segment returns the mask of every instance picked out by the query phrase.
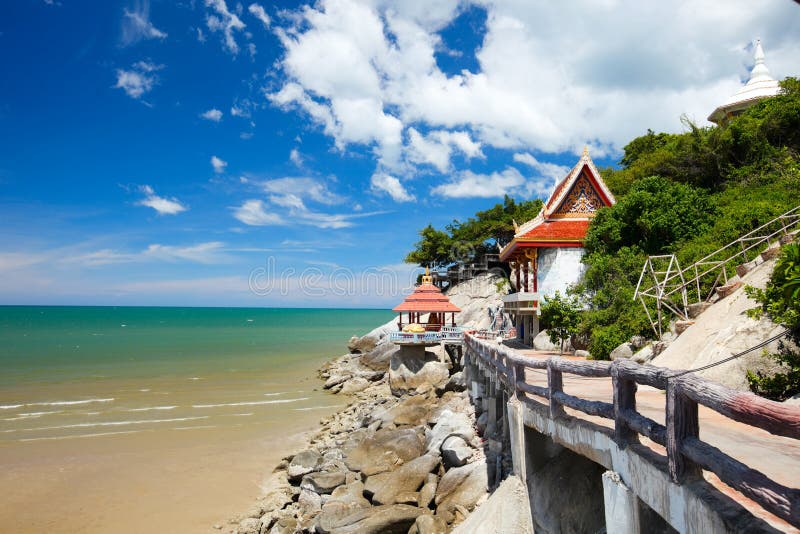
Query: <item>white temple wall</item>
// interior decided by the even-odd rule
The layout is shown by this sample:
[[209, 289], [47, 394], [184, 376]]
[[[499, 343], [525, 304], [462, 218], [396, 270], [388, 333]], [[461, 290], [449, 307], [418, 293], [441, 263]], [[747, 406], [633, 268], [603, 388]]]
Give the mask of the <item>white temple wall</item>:
[[544, 298], [551, 296], [558, 290], [563, 296], [569, 286], [579, 281], [586, 267], [581, 261], [585, 251], [582, 247], [550, 247], [539, 249], [538, 262], [538, 291]]

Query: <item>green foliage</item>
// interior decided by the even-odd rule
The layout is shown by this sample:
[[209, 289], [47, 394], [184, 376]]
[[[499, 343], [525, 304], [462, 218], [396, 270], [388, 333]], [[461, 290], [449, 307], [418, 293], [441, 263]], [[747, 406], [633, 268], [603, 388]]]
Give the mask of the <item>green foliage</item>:
[[554, 295], [548, 298], [542, 306], [541, 313], [541, 322], [546, 325], [551, 343], [560, 343], [560, 351], [563, 352], [563, 348], [564, 342], [577, 332], [580, 318], [580, 308], [575, 299], [567, 296], [562, 297], [557, 290]]
[[685, 267], [794, 207], [798, 204], [800, 187], [800, 81], [789, 78], [781, 82], [782, 94], [754, 105], [722, 127], [701, 128], [684, 119], [686, 130], [683, 134], [658, 134], [650, 131], [626, 145], [619, 170], [602, 169], [601, 174], [618, 199], [617, 205], [599, 211], [590, 226], [585, 243], [587, 254], [584, 258], [587, 269], [583, 280], [576, 289], [588, 298], [589, 310], [581, 317], [580, 332], [591, 336], [590, 351], [595, 358], [607, 358], [611, 350], [635, 334], [652, 335], [652, 330], [640, 302], [633, 301], [635, 286], [647, 255], [675, 253], [681, 265]]
[[430, 225], [420, 231], [421, 239], [415, 244], [414, 249], [406, 256], [405, 261], [409, 263], [415, 263], [425, 266], [446, 265], [459, 261], [469, 261], [476, 256], [505, 245], [512, 239], [515, 232], [514, 221], [520, 224], [536, 216], [541, 208], [542, 202], [538, 200], [518, 202], [506, 194], [504, 201], [486, 210], [477, 212], [475, 216], [462, 222], [455, 220], [446, 227], [445, 231], [437, 230]]
[[[746, 290], [749, 296], [759, 303], [760, 307], [748, 312], [751, 316], [767, 315], [773, 322], [782, 324], [790, 330], [788, 337], [796, 343], [800, 340], [800, 245], [791, 244], [784, 247], [775, 267], [770, 280], [764, 290], [747, 286]], [[747, 371], [747, 378], [752, 391], [760, 395], [777, 400], [784, 400], [800, 392], [800, 353], [793, 350], [786, 344], [781, 342], [778, 353], [769, 355], [786, 370], [770, 376], [760, 372]]]

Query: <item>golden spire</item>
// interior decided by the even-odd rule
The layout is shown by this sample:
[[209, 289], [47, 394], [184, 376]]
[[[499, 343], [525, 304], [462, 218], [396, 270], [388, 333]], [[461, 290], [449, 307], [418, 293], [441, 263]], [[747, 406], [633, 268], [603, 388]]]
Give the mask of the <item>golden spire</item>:
[[589, 157], [589, 152], [588, 145], [584, 145], [583, 152], [583, 157]]
[[433, 278], [429, 273], [429, 269], [426, 265], [425, 275], [422, 278], [421, 283], [424, 284], [432, 284], [433, 282]]

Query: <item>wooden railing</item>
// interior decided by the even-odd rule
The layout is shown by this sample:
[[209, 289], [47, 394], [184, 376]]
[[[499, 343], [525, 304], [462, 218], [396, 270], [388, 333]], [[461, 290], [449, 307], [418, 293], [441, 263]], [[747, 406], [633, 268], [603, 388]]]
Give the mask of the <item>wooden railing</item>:
[[[496, 371], [499, 379], [522, 402], [543, 406], [527, 395], [543, 398], [552, 420], [565, 415], [565, 406], [590, 415], [614, 420], [614, 441], [623, 449], [643, 435], [666, 448], [670, 478], [677, 484], [699, 478], [703, 469], [714, 473], [723, 482], [759, 504], [764, 509], [800, 528], [800, 490], [784, 486], [699, 439], [698, 405], [702, 405], [741, 423], [762, 429], [776, 435], [800, 440], [800, 408], [768, 400], [749, 393], [740, 392], [690, 374], [677, 375], [681, 371], [651, 366], [643, 366], [629, 360], [603, 361], [576, 361], [559, 358], [535, 359], [519, 356], [513, 349], [465, 335], [466, 353], [476, 355]], [[589, 377], [611, 377], [613, 390], [613, 402], [591, 401], [563, 392], [563, 373]], [[636, 391], [639, 384], [666, 391], [666, 427], [636, 411]], [[525, 369], [546, 370], [548, 387], [527, 384]]]

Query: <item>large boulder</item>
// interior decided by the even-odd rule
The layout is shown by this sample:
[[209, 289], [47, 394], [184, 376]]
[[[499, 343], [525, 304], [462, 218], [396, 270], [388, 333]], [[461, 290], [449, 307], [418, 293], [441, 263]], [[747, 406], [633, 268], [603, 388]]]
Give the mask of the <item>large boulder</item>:
[[[548, 330], [541, 330], [535, 337], [533, 341], [533, 346], [535, 350], [551, 352], [561, 352], [562, 350], [560, 343], [554, 343], [550, 340]], [[563, 344], [563, 352], [572, 352], [573, 348], [570, 340], [565, 340]]]
[[410, 396], [377, 417], [382, 420], [384, 425], [393, 424], [397, 426], [417, 426], [426, 424], [436, 406], [436, 401], [431, 399], [426, 396]]
[[393, 394], [399, 396], [410, 393], [412, 394], [430, 390], [444, 384], [449, 379], [449, 370], [447, 364], [440, 361], [438, 357], [431, 352], [422, 350], [413, 350], [418, 347], [403, 347], [399, 351], [392, 354], [389, 371], [389, 384]]
[[319, 454], [312, 450], [307, 450], [299, 453], [292, 458], [287, 468], [287, 475], [290, 480], [300, 480], [303, 476], [316, 470], [321, 462], [321, 458]]
[[404, 463], [422, 455], [425, 449], [424, 441], [414, 428], [405, 428], [403, 429], [383, 429], [378, 431], [371, 437], [364, 438], [357, 446], [347, 451], [346, 464], [349, 469], [355, 471], [360, 471], [368, 476], [395, 469]]
[[365, 484], [365, 490], [367, 494], [372, 494], [372, 503], [377, 504], [395, 504], [398, 500], [398, 496], [403, 493], [415, 492], [420, 489], [429, 474], [439, 466], [440, 456], [427, 454], [409, 461], [394, 471], [374, 475], [368, 478]]
[[354, 481], [349, 484], [335, 488], [330, 496], [322, 506], [322, 516], [319, 521], [331, 524], [339, 521], [357, 511], [371, 506], [369, 501], [363, 497], [364, 485], [359, 481]]
[[319, 494], [326, 494], [330, 493], [337, 487], [345, 483], [346, 473], [341, 470], [336, 472], [320, 472], [310, 473], [304, 476], [300, 485], [301, 489], [313, 491]]
[[426, 514], [418, 516], [415, 522], [409, 530], [407, 534], [445, 534], [447, 531], [447, 525], [441, 517], [429, 515]]
[[629, 359], [633, 356], [634, 352], [633, 346], [629, 342], [624, 342], [612, 350], [610, 354], [610, 360], [625, 359]]
[[452, 435], [442, 442], [441, 450], [443, 461], [446, 467], [460, 467], [466, 464], [473, 454], [474, 450], [461, 436]]
[[375, 371], [388, 371], [392, 355], [398, 351], [399, 347], [386, 339], [369, 352], [362, 354], [359, 358], [360, 363], [364, 366]]
[[480, 461], [460, 467], [451, 469], [444, 474], [438, 485], [435, 498], [437, 509], [437, 515], [442, 516], [449, 524], [454, 520], [457, 507], [462, 507], [469, 511], [488, 493], [488, 476], [487, 467], [484, 461]]
[[385, 505], [357, 510], [343, 517], [335, 518], [321, 514], [318, 519], [317, 530], [324, 534], [406, 534], [419, 515], [431, 513], [427, 510], [409, 505], [397, 504], [395, 505]]
[[397, 331], [397, 326], [396, 319], [393, 319], [388, 322], [374, 329], [362, 337], [353, 336], [348, 343], [348, 348], [351, 353], [365, 353], [374, 349], [383, 339], [387, 337], [390, 332]]
[[498, 533], [519, 534], [534, 534], [534, 529], [531, 518], [530, 504], [526, 487], [517, 476], [511, 476], [504, 480], [487, 501], [478, 508], [453, 530], [453, 534], [494, 534]]
[[446, 438], [453, 434], [461, 436], [468, 442], [475, 438], [475, 431], [471, 419], [465, 414], [458, 412], [453, 412], [446, 409], [439, 414], [437, 422], [426, 437], [426, 448], [429, 453], [439, 453], [439, 449]]
[[370, 381], [365, 378], [361, 377], [353, 377], [348, 380], [344, 382], [342, 389], [341, 388], [340, 393], [351, 394], [362, 391], [371, 385]]

